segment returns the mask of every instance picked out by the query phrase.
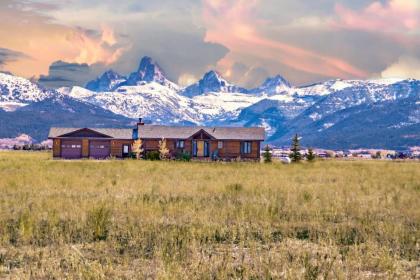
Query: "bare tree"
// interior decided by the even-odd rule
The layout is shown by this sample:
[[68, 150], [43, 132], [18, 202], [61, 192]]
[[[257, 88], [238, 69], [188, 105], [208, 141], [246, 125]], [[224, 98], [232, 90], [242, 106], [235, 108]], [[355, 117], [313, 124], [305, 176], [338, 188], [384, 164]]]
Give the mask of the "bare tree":
[[162, 137], [162, 140], [159, 141], [159, 150], [160, 158], [161, 160], [165, 160], [169, 158], [169, 149], [167, 148], [167, 144], [166, 139]]
[[132, 145], [132, 151], [135, 153], [136, 159], [141, 159], [143, 155], [144, 150], [143, 147], [143, 141], [140, 139], [136, 140], [135, 140]]

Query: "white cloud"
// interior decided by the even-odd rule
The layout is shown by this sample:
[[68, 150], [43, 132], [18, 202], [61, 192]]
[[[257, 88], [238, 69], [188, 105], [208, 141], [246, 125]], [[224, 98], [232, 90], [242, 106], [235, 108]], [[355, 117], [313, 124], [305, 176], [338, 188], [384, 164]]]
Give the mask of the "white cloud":
[[391, 65], [387, 68], [381, 73], [382, 78], [411, 78], [420, 79], [420, 59], [414, 57], [406, 56], [401, 56], [398, 61]]
[[181, 74], [178, 80], [178, 84], [182, 86], [188, 86], [194, 83], [198, 80], [193, 74], [187, 73]]

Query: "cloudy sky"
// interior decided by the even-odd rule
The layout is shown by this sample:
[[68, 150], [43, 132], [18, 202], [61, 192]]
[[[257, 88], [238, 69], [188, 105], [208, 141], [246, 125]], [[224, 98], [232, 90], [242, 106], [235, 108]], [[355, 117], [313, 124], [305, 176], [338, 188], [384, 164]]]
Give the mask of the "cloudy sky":
[[364, 79], [386, 77], [420, 78], [420, 0], [319, 0], [157, 0], [0, 0], [0, 70], [35, 79], [48, 86], [82, 85], [107, 69], [113, 69], [125, 75], [137, 68], [141, 57], [147, 55], [153, 57], [163, 68], [170, 79], [183, 85], [189, 84], [200, 78], [207, 70], [216, 69], [229, 80], [243, 86], [251, 87], [260, 84], [267, 76], [280, 74], [297, 86], [333, 78], [352, 79]]

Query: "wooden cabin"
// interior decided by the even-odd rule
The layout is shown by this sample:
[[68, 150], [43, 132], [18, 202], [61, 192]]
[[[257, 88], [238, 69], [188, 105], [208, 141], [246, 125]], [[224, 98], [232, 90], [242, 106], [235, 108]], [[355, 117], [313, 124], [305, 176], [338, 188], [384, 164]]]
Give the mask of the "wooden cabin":
[[159, 151], [159, 141], [165, 138], [167, 147], [169, 149], [171, 157], [185, 153], [196, 159], [212, 159], [229, 160], [239, 158], [249, 160], [260, 160], [260, 155], [261, 143], [265, 138], [265, 132], [264, 128], [223, 127], [175, 126], [149, 125], [144, 125], [140, 123], [134, 134], [142, 140], [144, 152]]
[[103, 159], [111, 157], [122, 158], [130, 157], [132, 142], [133, 144], [133, 129], [86, 128], [58, 128], [54, 127], [50, 129], [48, 138], [53, 140], [53, 158], [76, 159], [86, 158]]
[[144, 154], [159, 150], [159, 142], [164, 138], [171, 158], [187, 154], [195, 159], [207, 160], [228, 160], [240, 158], [244, 160], [259, 160], [261, 145], [265, 138], [265, 128], [220, 127], [178, 126], [146, 125], [140, 121], [135, 129], [85, 128], [51, 128], [48, 138], [53, 140], [53, 158], [76, 159], [86, 158], [103, 159], [111, 157], [122, 158], [130, 157], [133, 140], [142, 139]]

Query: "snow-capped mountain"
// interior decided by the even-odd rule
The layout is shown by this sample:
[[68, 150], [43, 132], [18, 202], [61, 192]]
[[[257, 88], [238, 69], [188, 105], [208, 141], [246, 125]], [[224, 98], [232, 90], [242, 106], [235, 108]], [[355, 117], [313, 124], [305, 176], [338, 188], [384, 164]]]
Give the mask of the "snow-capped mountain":
[[321, 147], [336, 149], [367, 148], [375, 148], [406, 149], [407, 147], [416, 146], [420, 143], [420, 113], [419, 94], [402, 99], [373, 103], [366, 103], [334, 112], [334, 113], [326, 115], [316, 121], [308, 121], [308, 115], [313, 112], [305, 112], [291, 122], [285, 123], [284, 127], [278, 130], [271, 138], [273, 143], [281, 145], [288, 145], [292, 136], [297, 132], [302, 137], [302, 141], [306, 146]]
[[48, 90], [44, 89], [38, 85], [28, 80], [23, 78], [17, 77], [9, 73], [0, 72], [0, 109], [7, 111], [13, 111], [19, 108], [27, 105], [31, 103], [44, 100], [46, 98], [50, 97], [54, 94], [53, 90]]
[[182, 95], [170, 88], [155, 82], [151, 82], [143, 85], [133, 86], [121, 86], [114, 92], [94, 92], [80, 87], [66, 88], [59, 89], [60, 92], [81, 101], [99, 106], [120, 115], [135, 119], [140, 116], [156, 123], [177, 124], [181, 123], [200, 124], [210, 123], [214, 121], [229, 120], [239, 115], [240, 110], [251, 105], [260, 99], [260, 97], [245, 94], [225, 93], [210, 93], [197, 96], [193, 98], [189, 98]]
[[37, 141], [40, 142], [47, 138], [49, 129], [53, 126], [76, 127], [128, 127], [134, 124], [133, 120], [113, 113], [100, 107], [74, 99], [68, 96], [57, 93], [55, 95], [38, 102], [34, 102], [26, 106], [21, 107], [9, 112], [0, 110], [0, 138], [12, 138], [24, 133], [29, 135]]
[[91, 81], [87, 83], [86, 88], [92, 91], [100, 92], [107, 91], [112, 91], [119, 87], [122, 84], [127, 81], [127, 78], [112, 70], [109, 70], [104, 73], [99, 77], [95, 80]]
[[239, 87], [230, 83], [226, 80], [218, 73], [215, 71], [210, 71], [205, 74], [203, 78], [196, 83], [189, 86], [183, 90], [181, 94], [188, 97], [192, 97], [207, 93], [217, 92], [230, 93], [247, 93], [246, 89]]
[[74, 87], [71, 89], [58, 89], [61, 93], [66, 94], [73, 98], [104, 108], [111, 111], [116, 114], [122, 115], [134, 119], [140, 117], [151, 120], [158, 123], [181, 123], [185, 122], [196, 123], [196, 111], [191, 108], [191, 100], [178, 94], [172, 89], [156, 82], [151, 82], [143, 85], [131, 86], [122, 86], [113, 92], [95, 92], [79, 87]]
[[179, 86], [167, 79], [166, 75], [157, 62], [155, 62], [151, 57], [146, 56], [141, 59], [140, 64], [137, 70], [130, 74], [126, 82], [122, 83], [123, 86], [132, 86], [143, 85], [148, 83], [155, 82], [162, 85], [173, 89], [174, 90], [179, 90]]
[[[145, 57], [141, 60], [139, 68], [126, 79], [121, 75], [112, 71], [107, 71], [96, 80], [89, 83], [88, 89], [80, 87], [64, 88], [57, 90], [46, 90], [25, 79], [6, 74], [0, 74], [0, 126], [3, 132], [5, 127], [8, 133], [2, 137], [14, 137], [22, 133], [26, 133], [37, 139], [46, 134], [53, 119], [69, 125], [87, 123], [98, 126], [118, 126], [129, 123], [135, 118], [142, 117], [150, 122], [164, 124], [182, 124], [252, 126], [266, 126], [268, 142], [284, 145], [289, 143], [291, 135], [297, 133], [303, 136], [302, 144], [328, 148], [363, 147], [374, 147], [376, 142], [380, 144], [375, 147], [398, 148], [420, 143], [420, 81], [395, 79], [362, 81], [358, 80], [333, 80], [302, 87], [294, 87], [285, 79], [279, 75], [269, 78], [259, 87], [248, 90], [230, 83], [215, 71], [210, 71], [198, 82], [184, 89], [175, 84], [165, 77], [163, 70], [150, 57]], [[67, 122], [63, 117], [70, 113], [71, 118]], [[14, 127], [9, 127], [12, 119], [16, 119]], [[382, 137], [382, 141], [373, 141], [374, 137]], [[36, 126], [31, 122], [27, 119], [37, 122]]]
[[268, 95], [272, 95], [279, 94], [283, 92], [287, 91], [292, 87], [288, 81], [280, 75], [275, 75], [277, 76], [267, 78], [261, 86], [250, 91], [252, 93], [264, 93]]

